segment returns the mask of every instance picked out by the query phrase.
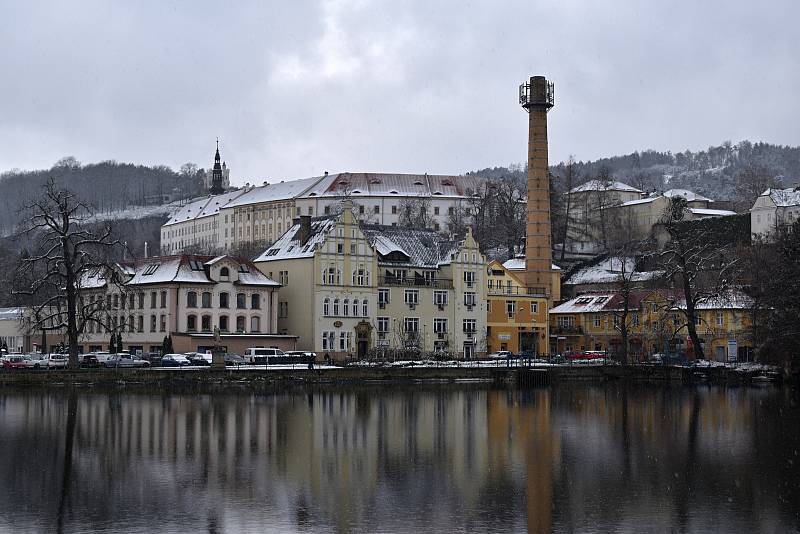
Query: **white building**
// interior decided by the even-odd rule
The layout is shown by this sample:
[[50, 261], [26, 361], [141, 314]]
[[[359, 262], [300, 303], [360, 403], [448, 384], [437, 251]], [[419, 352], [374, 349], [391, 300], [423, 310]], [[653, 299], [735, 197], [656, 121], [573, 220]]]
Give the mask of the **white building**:
[[763, 192], [756, 200], [750, 210], [751, 224], [751, 234], [754, 238], [759, 236], [767, 237], [782, 226], [793, 224], [800, 216], [800, 188], [776, 189], [770, 188]]

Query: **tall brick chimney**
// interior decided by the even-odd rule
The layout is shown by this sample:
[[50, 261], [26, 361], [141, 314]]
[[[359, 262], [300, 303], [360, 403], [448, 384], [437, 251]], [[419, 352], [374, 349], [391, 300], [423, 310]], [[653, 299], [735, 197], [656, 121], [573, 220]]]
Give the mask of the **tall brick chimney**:
[[520, 84], [519, 101], [529, 115], [527, 191], [526, 260], [525, 282], [530, 291], [537, 292], [543, 288], [548, 298], [552, 298], [552, 264], [551, 231], [548, 160], [547, 113], [554, 104], [553, 85], [542, 76], [533, 76], [528, 83]]

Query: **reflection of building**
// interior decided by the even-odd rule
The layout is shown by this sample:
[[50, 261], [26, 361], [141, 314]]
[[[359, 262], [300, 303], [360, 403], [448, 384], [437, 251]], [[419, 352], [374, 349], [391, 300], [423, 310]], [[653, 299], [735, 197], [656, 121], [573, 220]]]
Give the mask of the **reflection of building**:
[[[550, 310], [551, 347], [554, 352], [561, 353], [578, 350], [607, 351], [618, 354], [622, 343], [621, 331], [624, 302], [621, 292], [610, 290], [582, 294], [561, 304]], [[653, 353], [666, 352], [684, 353], [688, 347], [684, 310], [685, 304], [682, 298], [660, 291], [633, 290], [629, 298], [629, 311], [626, 318], [629, 340], [629, 355], [634, 358], [643, 358]], [[744, 293], [732, 292], [723, 298], [712, 298], [700, 301], [696, 306], [696, 328], [704, 344], [704, 352], [707, 358], [722, 361], [751, 359], [753, 347], [750, 313], [751, 301]]]
[[279, 329], [297, 334], [302, 348], [341, 358], [352, 356], [364, 357], [371, 348], [402, 349], [421, 352], [446, 351], [468, 358], [484, 351], [485, 307], [484, 261], [470, 232], [461, 240], [451, 241], [435, 231], [359, 223], [352, 203], [345, 202], [340, 214], [313, 218], [303, 214], [296, 224], [258, 258], [255, 263], [268, 275], [277, 276], [282, 285]]
[[179, 351], [203, 351], [213, 346], [212, 333], [217, 327], [222, 335], [222, 344], [232, 352], [252, 346], [276, 346], [288, 349], [293, 348], [293, 336], [277, 336], [278, 284], [264, 275], [250, 262], [226, 256], [215, 257], [188, 255], [147, 258], [117, 265], [109, 273], [99, 268], [86, 274], [80, 282], [82, 299], [93, 311], [93, 319], [88, 321], [80, 348], [92, 351], [107, 349], [112, 331], [121, 333], [125, 349], [132, 351], [160, 352], [165, 335], [173, 334], [173, 347]]
[[502, 350], [515, 352], [530, 351], [542, 354], [549, 354], [548, 339], [547, 297], [543, 292], [539, 294], [529, 293], [522, 279], [514, 272], [506, 268], [494, 259], [487, 265], [487, 352], [496, 352]]

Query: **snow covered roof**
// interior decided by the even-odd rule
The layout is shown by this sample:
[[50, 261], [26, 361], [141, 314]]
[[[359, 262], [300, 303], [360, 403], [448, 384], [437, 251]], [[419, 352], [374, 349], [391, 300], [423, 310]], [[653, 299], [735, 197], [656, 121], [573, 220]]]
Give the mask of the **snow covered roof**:
[[178, 208], [171, 216], [164, 226], [168, 226], [217, 214], [221, 208], [227, 206], [229, 203], [245, 193], [245, 189], [228, 192], [220, 195], [210, 196], [196, 200]]
[[19, 307], [12, 307], [10, 308], [0, 308], [0, 320], [18, 320], [22, 318], [26, 309]]
[[[360, 226], [370, 244], [381, 254], [380, 263], [400, 264], [415, 267], [425, 267], [434, 268], [450, 263], [452, 256], [458, 252], [461, 242], [449, 240], [433, 230], [408, 228], [383, 225], [364, 225]], [[389, 260], [386, 256], [393, 252], [400, 252], [405, 259], [396, 261]]]
[[679, 196], [684, 198], [688, 201], [698, 201], [713, 202], [713, 200], [693, 192], [689, 190], [675, 188], [677, 189], [671, 189], [664, 192], [663, 196], [671, 198], [672, 197], [677, 197]]
[[[622, 259], [616, 258], [606, 258], [597, 264], [580, 269], [563, 282], [570, 285], [597, 284], [605, 284], [617, 282], [622, 274]], [[626, 276], [632, 281], [636, 282], [648, 280], [656, 277], [662, 273], [660, 271], [642, 272], [633, 272], [635, 269], [635, 262], [633, 258], [625, 258], [625, 266]]]
[[736, 215], [736, 212], [728, 210], [713, 209], [697, 208], [689, 208], [689, 210], [692, 214], [697, 215], [701, 217], [715, 217]]
[[[749, 296], [742, 292], [737, 290], [731, 290], [722, 295], [708, 298], [697, 302], [696, 309], [710, 310], [719, 309], [747, 309], [753, 306], [753, 299]], [[685, 309], [685, 302], [680, 307]]]
[[324, 176], [316, 183], [301, 195], [302, 198], [319, 197], [339, 197], [346, 194], [352, 197], [365, 196], [409, 196], [432, 197], [440, 196], [453, 197], [464, 197], [477, 190], [483, 185], [485, 179], [475, 176], [462, 176], [418, 174], [382, 173], [356, 173], [346, 172]]
[[290, 228], [274, 243], [257, 258], [254, 262], [274, 261], [278, 260], [313, 257], [316, 249], [324, 242], [327, 235], [335, 226], [336, 215], [311, 218], [310, 236], [304, 245], [300, 245], [298, 234], [301, 224], [295, 224]]
[[132, 277], [126, 282], [125, 286], [147, 285], [173, 283], [212, 284], [217, 282], [210, 278], [206, 268], [211, 265], [222, 260], [227, 260], [234, 264], [238, 272], [238, 279], [234, 283], [241, 285], [277, 286], [281, 285], [266, 277], [252, 262], [228, 256], [216, 257], [184, 254], [180, 255], [145, 258], [126, 265], [133, 268]]
[[769, 188], [762, 193], [761, 196], [769, 196], [776, 205], [777, 206], [782, 207], [795, 206], [800, 205], [800, 188], [777, 189]]
[[[524, 257], [519, 256], [506, 260], [502, 265], [507, 269], [511, 271], [524, 271], [526, 268], [526, 262]], [[560, 271], [562, 269], [560, 267], [552, 263], [551, 265], [552, 270]]]
[[570, 313], [585, 313], [598, 312], [605, 308], [608, 304], [615, 296], [616, 292], [604, 292], [598, 293], [583, 294], [565, 302], [549, 310], [549, 314]]
[[[663, 197], [653, 196], [655, 197], [650, 197], [623, 202], [620, 206], [628, 206], [642, 204], [650, 203], [657, 200]], [[616, 206], [610, 206], [613, 207], [618, 207]]]
[[594, 179], [596, 180], [591, 180], [570, 190], [569, 193], [575, 193], [595, 191], [617, 191], [643, 193], [638, 189], [618, 181], [606, 181]]
[[235, 207], [272, 201], [281, 201], [293, 199], [301, 195], [321, 181], [325, 177], [313, 177], [309, 178], [280, 182], [263, 186], [253, 187], [234, 200], [230, 201], [225, 207]]

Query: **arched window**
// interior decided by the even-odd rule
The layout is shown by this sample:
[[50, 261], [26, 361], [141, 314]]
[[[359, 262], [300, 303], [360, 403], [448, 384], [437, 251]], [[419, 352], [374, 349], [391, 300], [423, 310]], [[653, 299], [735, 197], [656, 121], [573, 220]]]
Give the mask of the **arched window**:
[[223, 315], [219, 317], [219, 328], [221, 332], [227, 332], [229, 329], [229, 320], [228, 316], [224, 315]]
[[253, 332], [260, 332], [260, 317], [256, 316], [251, 317], [250, 331]]
[[[197, 325], [196, 323], [197, 319], [196, 315], [189, 315], [187, 318], [187, 331], [192, 332], [197, 330]], [[152, 317], [155, 318], [155, 316]]]
[[236, 329], [238, 333], [243, 333], [245, 330], [245, 317], [243, 316], [237, 316], [236, 321]]
[[369, 300], [365, 299], [362, 302], [362, 316], [364, 317], [368, 317], [369, 313], [368, 306], [368, 301]]
[[196, 308], [197, 306], [197, 293], [193, 291], [189, 291], [187, 294], [187, 307], [192, 308]]
[[203, 315], [201, 319], [201, 328], [203, 332], [210, 332], [211, 330], [211, 316], [207, 315]]
[[337, 298], [335, 298], [333, 302], [333, 316], [338, 316], [339, 314], [339, 299]]
[[202, 303], [201, 301], [202, 308], [211, 308], [211, 301], [212, 297], [210, 292], [203, 292], [201, 297]]
[[352, 278], [352, 284], [359, 286], [368, 286], [370, 282], [369, 281], [369, 272], [362, 267], [353, 271]]
[[326, 297], [323, 302], [323, 315], [325, 316], [329, 316], [330, 314], [330, 298]]
[[220, 270], [220, 277], [223, 278], [228, 278], [230, 275], [228, 267], [222, 267]]
[[251, 295], [251, 309], [260, 309], [260, 295], [256, 293], [255, 293]]
[[330, 266], [323, 271], [323, 284], [328, 285], [341, 285], [341, 272], [333, 266]]
[[246, 295], [243, 293], [238, 293], [237, 296], [237, 309], [246, 309]]
[[352, 315], [354, 316], [358, 316], [359, 308], [359, 303], [358, 299], [354, 299], [353, 301], [352, 308]]
[[344, 316], [348, 316], [349, 314], [349, 299], [344, 299], [343, 302], [343, 314]]
[[225, 309], [229, 308], [229, 294], [226, 292], [221, 292], [219, 295], [219, 307]]

